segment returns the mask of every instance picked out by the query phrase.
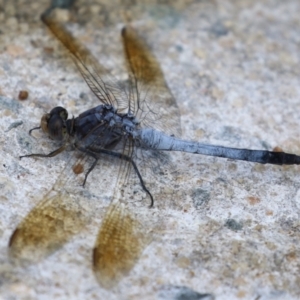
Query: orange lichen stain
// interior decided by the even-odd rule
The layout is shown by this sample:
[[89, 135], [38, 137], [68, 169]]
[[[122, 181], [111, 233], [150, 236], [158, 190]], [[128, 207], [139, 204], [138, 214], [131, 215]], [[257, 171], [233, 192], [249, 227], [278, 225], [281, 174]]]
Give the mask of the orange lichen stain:
[[265, 242], [265, 244], [268, 249], [273, 251], [277, 249], [277, 245], [271, 242], [267, 242], [269, 241]]
[[267, 276], [271, 284], [272, 282], [273, 286], [276, 282], [276, 277], [272, 274], [268, 274], [268, 276]]
[[73, 172], [78, 175], [79, 174], [83, 173], [84, 170], [84, 166], [81, 164], [79, 163], [73, 166]]
[[28, 91], [24, 90], [22, 90], [19, 92], [18, 99], [21, 100], [26, 100], [27, 99], [29, 94]]
[[191, 270], [189, 270], [189, 273], [188, 273], [191, 278], [194, 277], [195, 277], [195, 272]]
[[43, 49], [45, 53], [50, 54], [52, 54], [54, 51], [55, 50], [51, 47], [44, 47]]
[[273, 211], [271, 210], [266, 210], [266, 215], [268, 216], [272, 216], [273, 215]]
[[287, 260], [290, 261], [294, 261], [297, 257], [297, 253], [296, 255], [295, 251], [292, 251], [286, 255]]
[[6, 47], [6, 49], [7, 53], [13, 57], [17, 57], [23, 55], [25, 52], [23, 48], [19, 46], [11, 44]]
[[257, 231], [261, 232], [263, 228], [263, 226], [259, 224], [257, 225], [253, 228]]
[[249, 196], [248, 198], [247, 196], [247, 201], [248, 201], [250, 205], [254, 205], [262, 201], [257, 197], [251, 196]]
[[8, 116], [12, 116], [12, 112], [10, 110], [4, 109], [6, 110], [1, 111], [1, 115], [8, 117]]
[[242, 290], [243, 291], [239, 291], [237, 294], [237, 297], [240, 298], [245, 298], [247, 294], [246, 292]]
[[178, 267], [183, 268], [185, 269], [189, 267], [191, 263], [189, 258], [188, 258], [184, 256], [181, 256], [177, 258], [176, 263]]
[[[234, 284], [238, 286], [246, 285], [246, 282], [244, 278], [240, 277], [239, 277], [234, 280]], [[239, 293], [243, 292], [241, 291], [237, 292]]]

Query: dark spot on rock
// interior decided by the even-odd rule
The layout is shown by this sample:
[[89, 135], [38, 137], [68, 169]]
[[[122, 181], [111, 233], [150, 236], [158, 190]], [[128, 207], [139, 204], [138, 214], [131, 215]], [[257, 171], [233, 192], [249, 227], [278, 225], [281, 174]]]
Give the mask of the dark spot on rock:
[[227, 228], [232, 230], [235, 231], [241, 230], [243, 228], [243, 224], [240, 222], [235, 221], [237, 220], [232, 219], [228, 219], [225, 224], [225, 228], [226, 226]]
[[193, 191], [191, 196], [193, 201], [193, 204], [196, 209], [200, 209], [204, 204], [207, 204], [210, 199], [210, 193], [206, 190], [199, 188]]
[[187, 287], [183, 286], [174, 286], [171, 285], [167, 286], [163, 286], [159, 292], [158, 295], [158, 299], [179, 300], [212, 300], [216, 298], [211, 294], [205, 293], [200, 293], [193, 290]]
[[217, 37], [220, 37], [228, 34], [229, 30], [224, 24], [222, 21], [219, 20], [213, 24], [210, 28], [210, 32]]

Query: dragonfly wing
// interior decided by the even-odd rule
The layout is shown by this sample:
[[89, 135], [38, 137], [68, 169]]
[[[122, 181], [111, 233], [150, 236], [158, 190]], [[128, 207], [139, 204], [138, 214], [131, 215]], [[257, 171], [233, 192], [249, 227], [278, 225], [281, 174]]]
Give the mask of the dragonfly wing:
[[56, 251], [69, 241], [71, 237], [79, 231], [79, 229], [85, 227], [88, 220], [83, 217], [80, 209], [70, 198], [67, 194], [60, 193], [53, 197], [46, 199], [39, 205], [32, 210], [18, 226], [11, 237], [9, 245], [10, 247], [9, 254], [12, 259], [24, 265], [38, 262]]
[[128, 210], [124, 204], [117, 200], [112, 202], [108, 208], [104, 218], [98, 235], [93, 253], [93, 260], [94, 272], [99, 283], [106, 288], [111, 288], [115, 285], [125, 276], [129, 273], [136, 263], [147, 244], [145, 237], [145, 233], [140, 223], [134, 215]]
[[178, 107], [174, 98], [166, 84], [162, 71], [156, 59], [143, 41], [138, 37], [133, 28], [127, 27], [122, 30], [122, 36], [125, 55], [130, 76], [130, 86], [126, 87], [118, 82], [110, 73], [107, 69], [100, 64], [86, 48], [82, 45], [50, 14], [46, 14], [41, 17], [43, 21], [53, 33], [71, 53], [75, 63], [89, 87], [96, 96], [102, 103], [112, 105], [120, 111], [124, 110], [131, 113], [137, 117], [145, 127], [154, 127], [169, 134], [180, 136], [181, 132], [180, 125], [180, 116]]
[[[130, 196], [121, 195], [121, 191], [125, 189], [129, 182], [131, 175], [138, 177], [132, 163], [123, 159], [118, 174], [118, 179], [114, 193], [113, 199], [102, 222], [94, 249], [93, 262], [95, 274], [99, 282], [103, 287], [110, 288], [120, 281], [134, 266], [143, 251], [149, 242], [151, 238], [146, 234], [147, 230], [151, 230], [151, 225], [147, 224], [147, 212], [144, 218], [135, 214], [133, 208], [136, 203], [130, 203]], [[128, 65], [131, 87], [128, 102], [128, 111], [137, 116], [138, 120], [145, 126], [150, 127], [155, 126], [155, 127], [173, 134], [180, 134], [180, 120], [177, 105], [166, 84], [161, 70], [158, 63], [147, 47], [137, 35], [132, 28], [126, 27], [122, 32], [125, 53]], [[127, 140], [123, 149], [122, 155], [134, 159], [138, 158], [137, 165], [143, 165], [151, 157], [139, 156], [139, 149], [133, 149], [131, 144]], [[142, 209], [148, 209], [148, 215], [150, 212], [148, 208], [150, 201], [147, 196], [148, 202], [141, 204], [138, 210], [140, 214]]]
[[[37, 206], [32, 209], [16, 228], [10, 239], [9, 246], [9, 254], [13, 262], [23, 265], [35, 263], [50, 255], [60, 248], [76, 234], [82, 230], [84, 230], [90, 221], [91, 217], [92, 208], [89, 208], [82, 197], [73, 196], [76, 188], [72, 189], [73, 193], [71, 193], [64, 188], [70, 185], [70, 181], [74, 181], [75, 175], [72, 169], [73, 165], [68, 163], [57, 179], [51, 190], [44, 196], [42, 201]], [[75, 158], [72, 155], [71, 159]]]
[[147, 46], [137, 34], [133, 28], [129, 26], [123, 28], [122, 33], [122, 38], [127, 65], [130, 76], [131, 85], [130, 102], [129, 107], [132, 113], [137, 116], [138, 120], [143, 124], [143, 127], [154, 127], [169, 134], [180, 136], [181, 132], [180, 121], [180, 113], [176, 102], [165, 81], [163, 73], [158, 62]]
[[[134, 207], [139, 206], [138, 212], [142, 206], [148, 210], [148, 205], [144, 202], [140, 200], [131, 201], [133, 188], [132, 184], [137, 182], [140, 184], [136, 169], [133, 168], [133, 149], [130, 141], [126, 141], [122, 156], [130, 159], [120, 159], [120, 163], [117, 182], [114, 191], [111, 203], [108, 208], [104, 217], [98, 234], [93, 253], [93, 263], [95, 275], [101, 286], [106, 288], [110, 288], [117, 284], [123, 277], [127, 275], [134, 266], [148, 243], [149, 238], [146, 232], [144, 224], [139, 216], [134, 213]], [[129, 195], [124, 191], [129, 187]], [[149, 205], [149, 198], [147, 202]]]
[[128, 98], [126, 90], [112, 75], [105, 67], [101, 65], [88, 49], [75, 39], [69, 31], [55, 19], [55, 10], [50, 14], [46, 14], [42, 15], [42, 20], [45, 24], [62, 44], [69, 50], [76, 65], [84, 79], [92, 91], [103, 104], [111, 105], [119, 109], [123, 109], [127, 107], [128, 102]]

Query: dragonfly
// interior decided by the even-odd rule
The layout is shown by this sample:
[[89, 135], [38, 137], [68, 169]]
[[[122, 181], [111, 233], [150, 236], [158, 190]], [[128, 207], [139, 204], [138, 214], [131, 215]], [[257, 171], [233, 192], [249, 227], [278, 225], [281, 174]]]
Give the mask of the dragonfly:
[[[264, 164], [287, 165], [300, 165], [300, 156], [288, 153], [263, 150], [242, 149], [212, 145], [181, 139], [180, 118], [179, 110], [175, 100], [165, 81], [163, 73], [157, 60], [143, 40], [131, 26], [124, 27], [121, 33], [128, 75], [128, 83], [121, 83], [82, 45], [78, 42], [66, 28], [47, 13], [42, 16], [42, 20], [54, 35], [67, 49], [86, 83], [101, 104], [82, 113], [78, 117], [68, 118], [68, 111], [62, 107], [55, 107], [41, 118], [40, 126], [33, 128], [30, 132], [41, 129], [46, 136], [59, 143], [60, 147], [47, 154], [35, 153], [21, 156], [21, 158], [43, 157], [48, 158], [53, 157], [69, 149], [74, 150], [92, 161], [84, 176], [83, 185], [87, 182], [88, 176], [100, 161], [110, 159], [117, 163], [116, 183], [111, 194], [111, 199], [102, 221], [93, 251], [93, 267], [96, 278], [104, 288], [110, 288], [114, 286], [131, 271], [149, 242], [142, 219], [125, 204], [129, 201], [122, 191], [130, 182], [130, 178], [135, 178], [148, 198], [150, 207], [154, 207], [154, 198], [143, 178], [143, 168], [152, 160], [158, 159], [164, 151], [178, 151], [232, 159]], [[43, 259], [61, 248], [78, 230], [86, 225], [88, 220], [80, 201], [74, 201], [72, 193], [68, 191], [65, 176], [71, 165], [67, 164], [66, 170], [62, 172], [54, 185], [37, 206], [32, 209], [16, 228], [9, 241], [9, 252], [12, 259], [27, 264]], [[80, 162], [76, 162], [76, 166], [80, 166]]]

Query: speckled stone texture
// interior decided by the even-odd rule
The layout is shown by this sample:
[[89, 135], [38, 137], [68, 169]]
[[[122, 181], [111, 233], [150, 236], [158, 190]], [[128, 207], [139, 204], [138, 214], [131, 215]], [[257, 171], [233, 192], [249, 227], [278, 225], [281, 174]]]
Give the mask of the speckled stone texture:
[[[94, 213], [88, 226], [61, 249], [38, 264], [24, 268], [14, 266], [8, 257], [8, 240], [17, 225], [51, 187], [62, 171], [71, 153], [66, 153], [51, 159], [30, 159], [19, 161], [19, 155], [39, 151], [47, 153], [56, 147], [38, 132], [31, 138], [27, 131], [38, 124], [42, 114], [57, 105], [65, 106], [73, 116], [98, 104], [64, 50], [39, 20], [39, 16], [49, 5], [48, 1], [0, 1], [0, 248], [0, 299], [201, 299], [204, 293], [207, 299], [300, 299], [300, 221], [300, 175], [298, 166], [270, 166], [195, 155], [171, 154], [167, 157], [170, 163], [162, 166], [158, 175], [145, 178], [155, 198], [155, 209], [141, 208], [141, 216], [151, 224], [152, 239], [131, 273], [112, 290], [101, 289], [92, 271], [92, 250], [104, 210], [112, 191], [98, 182], [113, 182], [114, 175], [104, 163], [93, 172], [85, 189], [80, 190], [81, 201]], [[163, 4], [145, 0], [142, 4], [121, 4], [116, 1], [76, 1], [71, 13], [70, 30], [122, 81], [125, 77], [119, 31], [128, 19], [145, 39], [160, 62], [167, 82], [180, 108], [183, 137], [208, 143], [234, 147], [271, 150], [277, 147], [284, 151], [300, 155], [299, 129], [300, 125], [300, 2], [296, 0], [234, 1], [173, 1]], [[19, 91], [28, 91], [28, 99], [18, 99]], [[137, 185], [135, 195], [146, 198]]]

